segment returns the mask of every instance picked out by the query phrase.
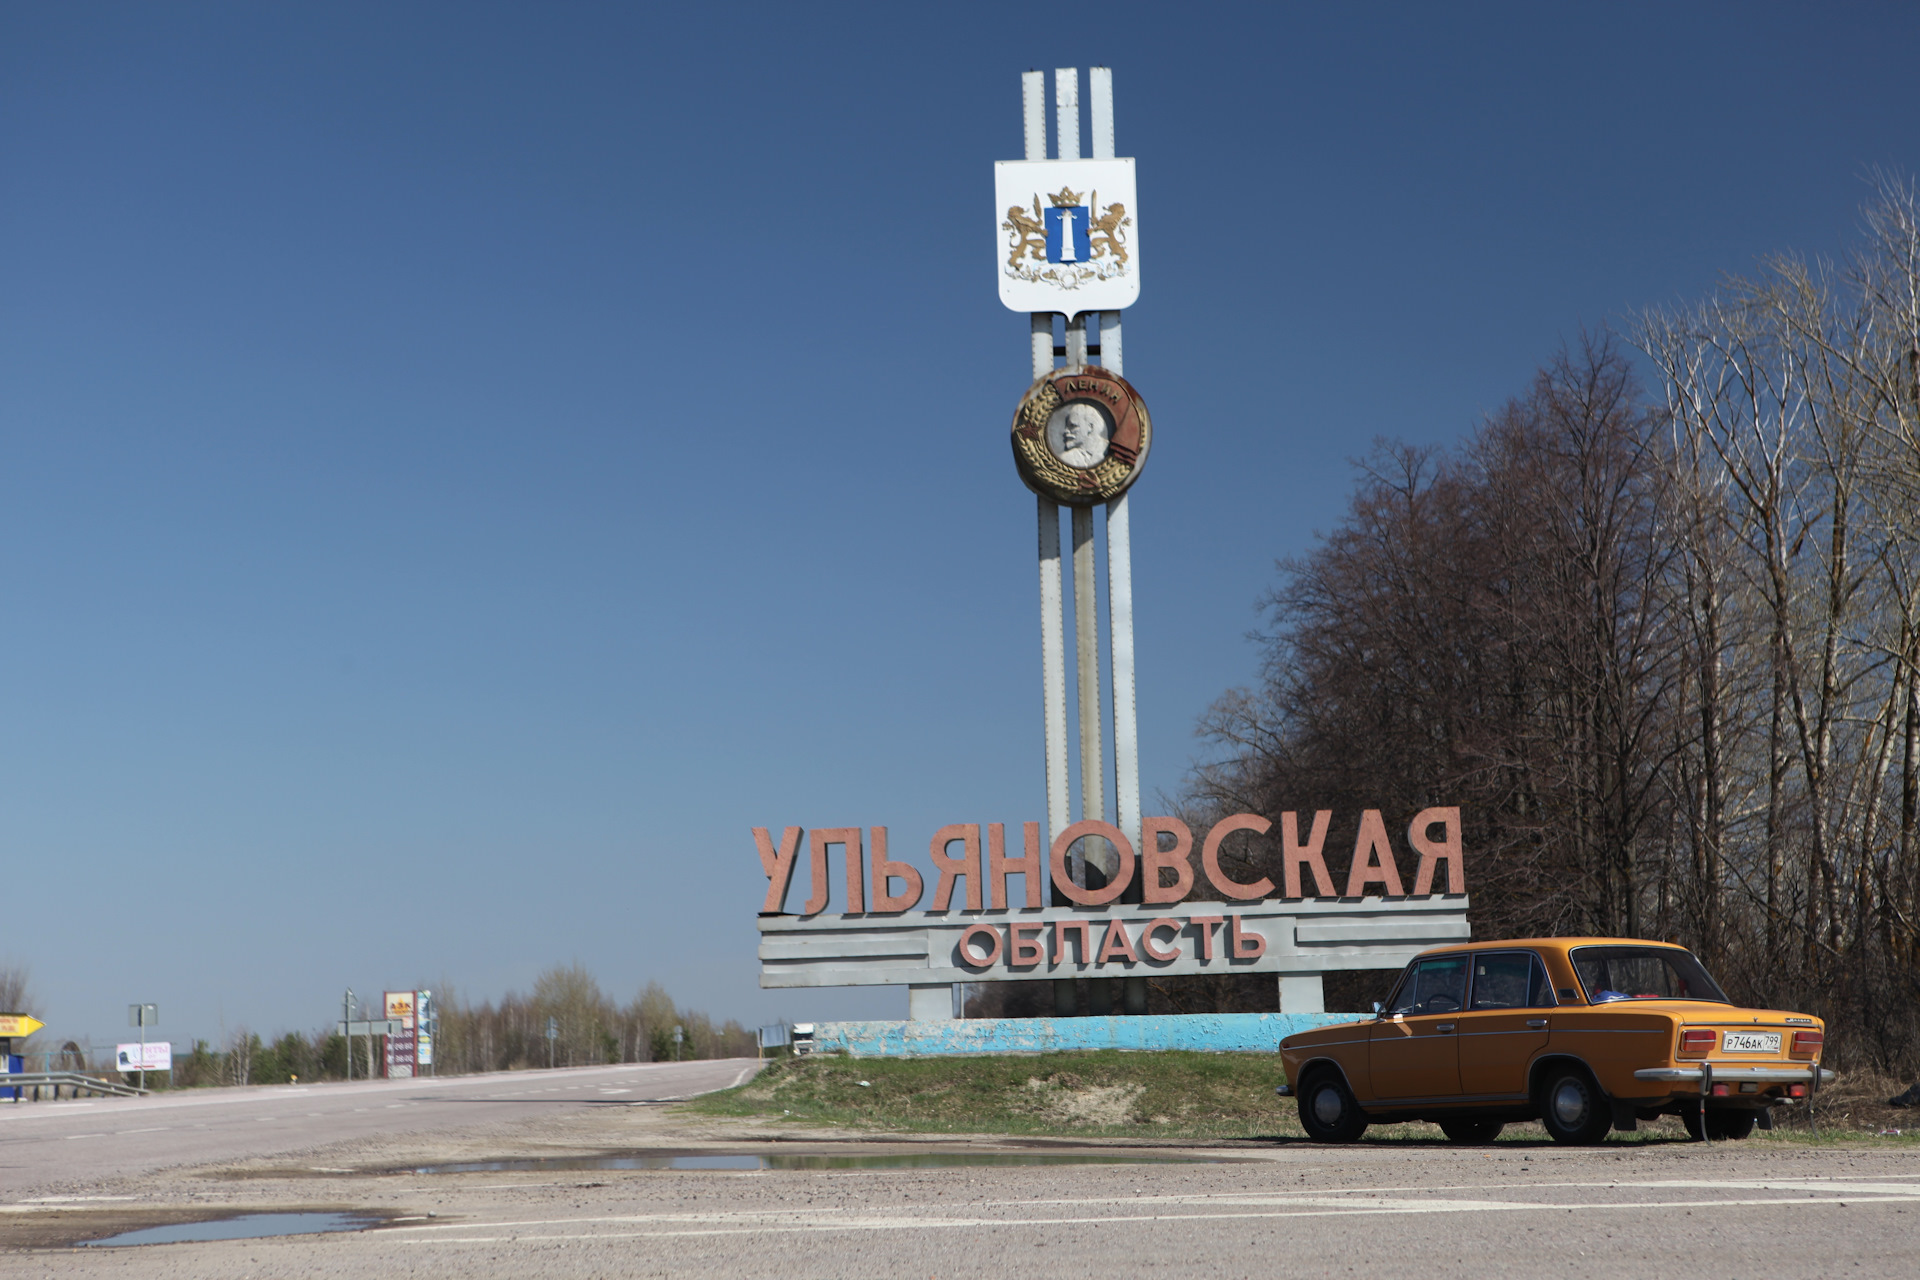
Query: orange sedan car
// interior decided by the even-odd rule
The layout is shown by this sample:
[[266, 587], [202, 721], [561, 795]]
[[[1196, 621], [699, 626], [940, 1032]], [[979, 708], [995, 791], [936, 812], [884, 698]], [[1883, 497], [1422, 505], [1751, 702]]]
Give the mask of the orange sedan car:
[[1771, 1108], [1806, 1098], [1834, 1074], [1819, 1067], [1825, 1024], [1801, 1013], [1735, 1007], [1688, 949], [1630, 938], [1554, 938], [1481, 943], [1425, 951], [1409, 963], [1388, 1001], [1367, 1020], [1319, 1028], [1284, 1038], [1279, 1045], [1288, 1081], [1277, 1092], [1297, 1098], [1301, 1122], [1312, 1139], [1334, 1142], [1356, 1141], [1371, 1123], [1433, 1120], [1455, 1142], [1490, 1142], [1508, 1122], [1539, 1119], [1556, 1142], [1588, 1145], [1662, 1114], [1678, 1114], [1695, 1137], [1745, 1138], [1757, 1123], [1771, 1129]]

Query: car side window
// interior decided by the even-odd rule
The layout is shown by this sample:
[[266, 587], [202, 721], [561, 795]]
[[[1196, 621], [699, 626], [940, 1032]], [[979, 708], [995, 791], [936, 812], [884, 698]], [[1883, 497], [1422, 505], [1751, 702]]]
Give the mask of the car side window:
[[1497, 1010], [1527, 1007], [1532, 974], [1532, 957], [1530, 953], [1519, 952], [1497, 953], [1477, 953], [1473, 958], [1472, 1010]]
[[1554, 1002], [1551, 987], [1541, 960], [1532, 952], [1489, 952], [1474, 954], [1472, 958], [1473, 976], [1471, 999], [1472, 1010], [1494, 1010], [1553, 1007]]
[[1390, 1013], [1414, 1015], [1456, 1012], [1462, 1009], [1465, 1000], [1468, 956], [1459, 955], [1419, 961], [1397, 992]]
[[1410, 966], [1403, 974], [1397, 987], [1387, 1003], [1387, 1014], [1405, 1014], [1411, 1012], [1417, 996], [1417, 966]]
[[1532, 955], [1532, 971], [1528, 1004], [1528, 1008], [1551, 1008], [1557, 1005], [1551, 980], [1548, 975], [1544, 963], [1538, 955]]

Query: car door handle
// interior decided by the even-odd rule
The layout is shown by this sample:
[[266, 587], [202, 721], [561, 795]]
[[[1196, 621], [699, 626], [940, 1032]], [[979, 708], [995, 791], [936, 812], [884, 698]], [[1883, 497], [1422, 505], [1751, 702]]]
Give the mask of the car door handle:
[[1435, 1027], [1436, 1032], [1440, 1034], [1446, 1034], [1454, 1032], [1456, 1024], [1452, 1023], [1438, 1023]]
[[1527, 1027], [1531, 1029], [1545, 1029], [1548, 1025], [1548, 1020], [1544, 1018], [1528, 1019], [1526, 1023]]

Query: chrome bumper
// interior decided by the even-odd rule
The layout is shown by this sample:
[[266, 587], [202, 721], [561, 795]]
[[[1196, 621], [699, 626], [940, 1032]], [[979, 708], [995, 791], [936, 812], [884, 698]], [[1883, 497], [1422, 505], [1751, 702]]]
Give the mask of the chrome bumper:
[[1291, 1097], [1293, 1094], [1290, 1084], [1281, 1084], [1275, 1088], [1276, 1095], [1283, 1097]]
[[[1812, 1080], [1812, 1067], [1770, 1066], [1741, 1066], [1712, 1064], [1712, 1077], [1715, 1082], [1807, 1082]], [[1661, 1082], [1698, 1081], [1703, 1077], [1703, 1066], [1682, 1066], [1644, 1069], [1633, 1072], [1636, 1079]], [[1823, 1068], [1820, 1072], [1820, 1084], [1828, 1084], [1837, 1078], [1834, 1071]]]

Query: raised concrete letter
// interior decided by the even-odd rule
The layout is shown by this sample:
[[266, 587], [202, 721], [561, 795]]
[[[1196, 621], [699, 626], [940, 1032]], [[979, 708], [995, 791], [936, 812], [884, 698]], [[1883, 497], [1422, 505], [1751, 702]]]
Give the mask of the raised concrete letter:
[[[1002, 937], [998, 929], [990, 925], [975, 923], [964, 931], [959, 942], [958, 950], [961, 963], [969, 967], [983, 969], [991, 967], [1000, 957], [1002, 950]], [[978, 940], [990, 944], [988, 953], [984, 959], [977, 958], [972, 949], [972, 944]]]
[[[1431, 894], [1435, 869], [1440, 860], [1448, 863], [1448, 894], [1464, 894], [1466, 890], [1462, 858], [1460, 812], [1459, 807], [1434, 807], [1423, 810], [1415, 816], [1408, 832], [1409, 843], [1420, 855], [1413, 894], [1418, 896]], [[1432, 823], [1443, 823], [1443, 838], [1437, 842], [1430, 839], [1428, 833]]]
[[1346, 890], [1346, 897], [1362, 897], [1367, 883], [1384, 884], [1387, 896], [1405, 896], [1380, 811], [1367, 809], [1362, 816]]
[[813, 915], [824, 909], [828, 902], [827, 848], [834, 844], [844, 845], [847, 894], [846, 913], [864, 913], [864, 862], [861, 829], [857, 827], [827, 829], [817, 829], [810, 833], [810, 868], [813, 880], [812, 893], [803, 910], [804, 915]]
[[768, 828], [757, 827], [752, 829], [763, 867], [770, 880], [769, 890], [761, 914], [782, 914], [802, 834], [801, 827], [788, 827], [784, 829], [779, 849], [774, 848]]
[[[940, 873], [930, 910], [938, 912], [947, 911], [956, 879], [963, 878], [967, 881], [967, 910], [978, 912], [983, 908], [980, 867], [980, 824], [953, 824], [940, 828], [930, 842], [930, 857]], [[946, 851], [949, 844], [955, 840], [964, 841], [964, 852], [961, 858], [950, 857]]]
[[[906, 912], [918, 904], [924, 887], [921, 875], [911, 864], [891, 861], [888, 857], [888, 835], [886, 827], [874, 827], [871, 836], [872, 911], [878, 913]], [[892, 879], [904, 880], [908, 888], [896, 896], [889, 892]]]
[[[1174, 903], [1183, 900], [1191, 890], [1193, 878], [1190, 856], [1192, 848], [1192, 834], [1184, 823], [1174, 817], [1146, 817], [1142, 823], [1142, 901], [1148, 904]], [[1174, 836], [1174, 847], [1163, 850], [1158, 843], [1162, 832]], [[1175, 878], [1173, 885], [1162, 885], [1161, 870], [1173, 870]]]
[[1199, 929], [1200, 937], [1201, 953], [1200, 957], [1203, 962], [1213, 960], [1215, 956], [1215, 942], [1214, 927], [1225, 924], [1225, 916], [1191, 916], [1187, 923]]
[[1332, 815], [1331, 811], [1316, 811], [1308, 843], [1302, 847], [1298, 835], [1297, 813], [1285, 812], [1282, 817], [1284, 897], [1294, 899], [1302, 898], [1301, 867], [1311, 870], [1317, 896], [1331, 898], [1336, 896], [1333, 882], [1323, 857], [1322, 850]]
[[[1178, 936], [1182, 923], [1176, 918], [1162, 917], [1151, 921], [1140, 936], [1140, 947], [1149, 959], [1161, 961], [1177, 960], [1181, 955], [1178, 943]], [[1160, 929], [1173, 930], [1173, 946], [1169, 949], [1162, 949], [1157, 943], [1153, 935]]]
[[1092, 960], [1092, 947], [1088, 921], [1081, 919], [1054, 921], [1054, 948], [1053, 963], [1057, 965], [1067, 961], [1066, 936], [1068, 930], [1077, 930], [1079, 934], [1079, 963], [1084, 964]]
[[1039, 822], [1024, 823], [1025, 857], [1010, 859], [1005, 856], [1004, 824], [988, 824], [988, 877], [990, 884], [990, 903], [993, 910], [1006, 910], [1006, 878], [1015, 872], [1023, 876], [1027, 908], [1040, 908], [1043, 904], [1042, 847]]
[[[1102, 905], [1117, 900], [1130, 883], [1134, 873], [1135, 856], [1130, 841], [1115, 827], [1102, 821], [1089, 819], [1074, 824], [1065, 829], [1052, 845], [1050, 857], [1051, 877], [1056, 887], [1071, 901], [1084, 905]], [[1112, 844], [1119, 858], [1119, 867], [1111, 883], [1097, 890], [1080, 887], [1073, 883], [1066, 865], [1067, 850], [1080, 838], [1098, 835]]]
[[1127, 934], [1123, 921], [1114, 919], [1109, 922], [1108, 929], [1098, 955], [1096, 964], [1103, 965], [1110, 959], [1124, 959], [1131, 963], [1138, 963], [1138, 956]]
[[1211, 884], [1230, 899], [1251, 900], [1264, 898], [1271, 893], [1274, 887], [1270, 879], [1263, 877], [1256, 882], [1241, 884], [1226, 877], [1219, 866], [1220, 847], [1226, 836], [1243, 829], [1264, 835], [1272, 826], [1265, 818], [1252, 814], [1242, 814], [1229, 817], [1214, 825], [1207, 835], [1203, 848], [1202, 865]]
[[1045, 960], [1045, 946], [1042, 936], [1046, 927], [1043, 922], [1009, 924], [1009, 967], [1025, 967], [1039, 964]]

